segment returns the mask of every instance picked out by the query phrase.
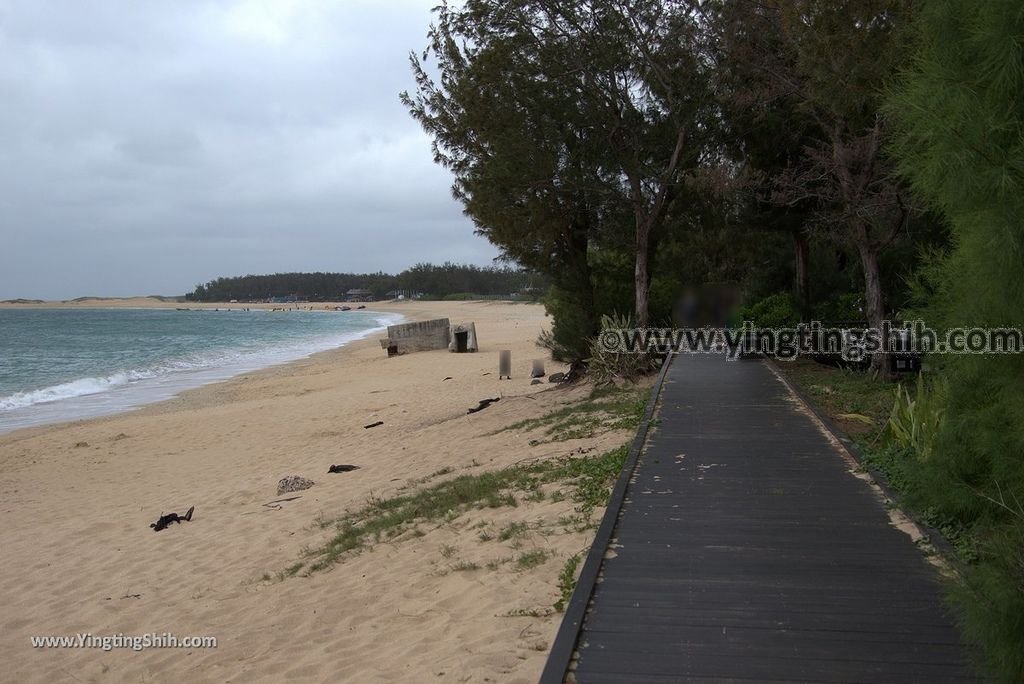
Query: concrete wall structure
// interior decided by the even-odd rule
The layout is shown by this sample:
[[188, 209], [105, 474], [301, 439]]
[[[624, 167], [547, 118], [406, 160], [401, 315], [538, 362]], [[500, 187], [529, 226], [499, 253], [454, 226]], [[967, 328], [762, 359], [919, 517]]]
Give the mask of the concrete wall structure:
[[439, 319], [394, 325], [387, 328], [388, 337], [380, 341], [382, 348], [388, 351], [389, 356], [399, 354], [448, 348], [450, 340], [450, 323], [448, 318]]

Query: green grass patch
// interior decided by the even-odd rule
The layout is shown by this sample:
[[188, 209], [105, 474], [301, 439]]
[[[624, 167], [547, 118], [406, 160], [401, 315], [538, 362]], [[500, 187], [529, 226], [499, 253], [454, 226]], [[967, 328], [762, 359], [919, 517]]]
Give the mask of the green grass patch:
[[506, 541], [524, 536], [528, 531], [528, 524], [521, 522], [513, 522], [506, 526], [499, 532], [498, 539], [501, 541]]
[[[541, 485], [558, 482], [577, 505], [580, 520], [588, 519], [594, 508], [606, 505], [610, 490], [623, 467], [628, 450], [628, 444], [599, 455], [562, 458], [458, 477], [388, 499], [373, 496], [362, 509], [333, 520], [321, 519], [318, 523], [321, 528], [334, 527], [334, 534], [323, 546], [306, 551], [307, 574], [329, 568], [345, 554], [365, 547], [384, 539], [392, 539], [408, 531], [417, 536], [423, 535], [416, 525], [426, 522], [451, 522], [467, 510], [517, 506], [517, 494], [535, 492]], [[529, 530], [525, 522], [511, 523], [497, 533], [501, 541], [518, 540]]]
[[534, 568], [546, 562], [550, 554], [546, 550], [540, 549], [536, 549], [522, 554], [517, 558], [515, 563], [518, 570], [526, 570]]
[[544, 439], [531, 440], [531, 445], [587, 438], [613, 430], [635, 430], [642, 418], [649, 390], [631, 385], [594, 388], [587, 399], [555, 410], [543, 416], [520, 421], [504, 429], [525, 431], [544, 430]]

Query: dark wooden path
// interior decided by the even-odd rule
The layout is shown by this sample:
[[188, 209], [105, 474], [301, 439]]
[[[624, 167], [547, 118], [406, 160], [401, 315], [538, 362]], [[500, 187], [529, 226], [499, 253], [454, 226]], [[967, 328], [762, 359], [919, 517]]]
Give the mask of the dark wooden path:
[[582, 683], [719, 681], [936, 682], [972, 680], [956, 630], [942, 605], [937, 572], [906, 534], [891, 526], [885, 504], [866, 482], [852, 475], [847, 455], [833, 444], [764, 362], [751, 360], [728, 362], [717, 356], [677, 356], [663, 379], [660, 408], [628, 486], [623, 479], [619, 515], [612, 506], [603, 531], [610, 534], [588, 558], [541, 682], [562, 682], [571, 654], [570, 678]]

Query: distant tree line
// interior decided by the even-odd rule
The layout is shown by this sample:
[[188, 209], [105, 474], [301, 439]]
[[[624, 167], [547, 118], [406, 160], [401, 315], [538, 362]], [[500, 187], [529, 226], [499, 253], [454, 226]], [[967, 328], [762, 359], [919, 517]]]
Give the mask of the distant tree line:
[[524, 270], [510, 267], [481, 267], [447, 262], [441, 265], [420, 263], [396, 275], [381, 272], [360, 274], [319, 272], [311, 273], [284, 273], [222, 277], [198, 285], [185, 298], [190, 301], [256, 301], [284, 297], [292, 297], [313, 302], [344, 300], [348, 291], [357, 289], [370, 290], [376, 299], [384, 299], [400, 293], [436, 299], [475, 296], [491, 297], [506, 296], [535, 297], [546, 289], [547, 279]]

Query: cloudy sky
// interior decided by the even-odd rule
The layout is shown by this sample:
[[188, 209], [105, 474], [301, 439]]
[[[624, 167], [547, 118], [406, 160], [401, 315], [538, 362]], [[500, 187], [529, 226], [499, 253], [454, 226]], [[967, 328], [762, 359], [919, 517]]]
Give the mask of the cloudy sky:
[[450, 175], [432, 162], [429, 140], [398, 101], [398, 93], [413, 86], [407, 55], [424, 47], [434, 1], [273, 0], [0, 0], [0, 298], [67, 298], [86, 295], [180, 294], [216, 276], [283, 271], [398, 271], [419, 261], [489, 263], [497, 251], [477, 236], [449, 193]]

